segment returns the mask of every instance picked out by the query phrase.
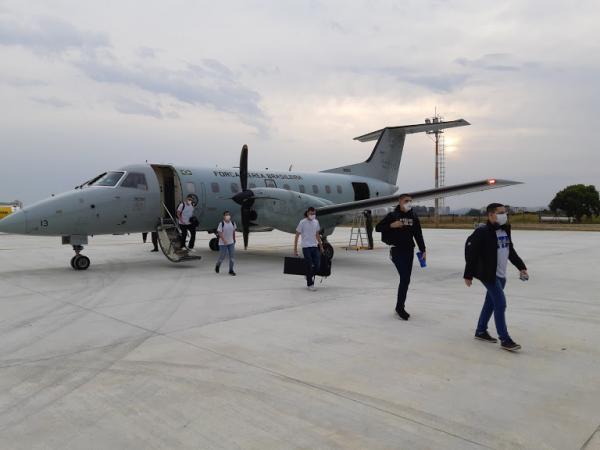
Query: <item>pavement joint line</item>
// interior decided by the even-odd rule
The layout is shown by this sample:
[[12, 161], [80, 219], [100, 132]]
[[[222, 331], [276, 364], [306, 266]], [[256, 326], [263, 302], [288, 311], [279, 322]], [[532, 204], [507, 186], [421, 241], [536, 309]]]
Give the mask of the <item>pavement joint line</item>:
[[585, 441], [580, 450], [586, 450], [596, 434], [600, 434], [600, 424], [592, 433], [586, 441]]
[[[281, 379], [290, 381], [300, 385], [332, 395], [347, 400], [392, 416], [424, 427], [475, 445], [485, 448], [495, 450], [495, 448], [426, 423], [365, 402], [340, 393], [325, 387], [284, 374], [277, 371], [227, 354], [208, 347], [205, 347], [174, 336], [144, 327], [83, 306], [53, 298], [43, 293], [30, 288], [21, 287], [48, 298], [53, 301], [65, 304], [97, 314], [104, 317], [144, 331], [150, 334], [142, 343], [153, 337], [161, 337], [193, 347], [216, 355], [221, 357], [275, 376]], [[119, 361], [114, 361], [107, 367], [98, 372], [94, 377], [98, 375], [111, 366]]]

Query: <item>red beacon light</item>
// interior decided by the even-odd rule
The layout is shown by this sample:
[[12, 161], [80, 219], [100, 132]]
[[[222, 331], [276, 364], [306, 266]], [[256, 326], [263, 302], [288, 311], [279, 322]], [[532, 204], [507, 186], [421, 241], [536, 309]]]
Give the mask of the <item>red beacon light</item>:
[[489, 179], [488, 182], [488, 184], [493, 185], [491, 184], [496, 184], [496, 179]]

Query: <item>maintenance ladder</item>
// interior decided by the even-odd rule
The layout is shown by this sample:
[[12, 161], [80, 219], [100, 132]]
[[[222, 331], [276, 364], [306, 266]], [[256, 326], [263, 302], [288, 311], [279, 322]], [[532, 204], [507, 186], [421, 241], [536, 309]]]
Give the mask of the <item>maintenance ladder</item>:
[[368, 244], [368, 239], [366, 229], [366, 225], [365, 216], [363, 212], [355, 214], [353, 218], [351, 232], [349, 242], [345, 250], [356, 250], [356, 251], [369, 249]]

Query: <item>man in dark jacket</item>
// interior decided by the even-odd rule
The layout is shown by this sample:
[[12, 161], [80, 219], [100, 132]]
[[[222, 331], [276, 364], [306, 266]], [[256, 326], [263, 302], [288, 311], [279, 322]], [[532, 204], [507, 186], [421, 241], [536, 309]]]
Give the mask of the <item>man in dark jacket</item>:
[[397, 296], [396, 313], [404, 320], [408, 320], [410, 315], [405, 309], [405, 304], [407, 292], [409, 286], [413, 263], [414, 254], [415, 240], [425, 260], [426, 256], [426, 250], [419, 218], [412, 212], [412, 198], [407, 194], [401, 194], [399, 201], [399, 205], [380, 222], [376, 225], [376, 231], [381, 232], [383, 242], [392, 246], [390, 250], [391, 258], [395, 265], [400, 277], [400, 281]]
[[505, 318], [506, 300], [504, 293], [506, 282], [507, 261], [510, 261], [521, 273], [522, 280], [528, 278], [527, 269], [524, 263], [515, 250], [512, 240], [510, 227], [507, 223], [506, 207], [499, 203], [493, 203], [487, 206], [487, 224], [476, 229], [467, 242], [465, 251], [466, 265], [463, 278], [467, 287], [471, 286], [474, 277], [480, 280], [484, 285], [487, 291], [485, 301], [479, 319], [474, 338], [494, 343], [498, 341], [487, 332], [488, 323], [493, 312], [497, 332], [500, 339], [502, 348], [511, 351], [517, 351], [522, 347], [514, 342], [508, 334]]

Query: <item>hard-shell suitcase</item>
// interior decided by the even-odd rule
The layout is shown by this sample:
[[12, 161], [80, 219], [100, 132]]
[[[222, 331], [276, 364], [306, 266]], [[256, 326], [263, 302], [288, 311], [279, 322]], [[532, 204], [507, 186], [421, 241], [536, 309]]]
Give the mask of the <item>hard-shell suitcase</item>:
[[284, 262], [284, 274], [299, 275], [306, 276], [306, 263], [304, 258], [298, 257], [285, 257]]

